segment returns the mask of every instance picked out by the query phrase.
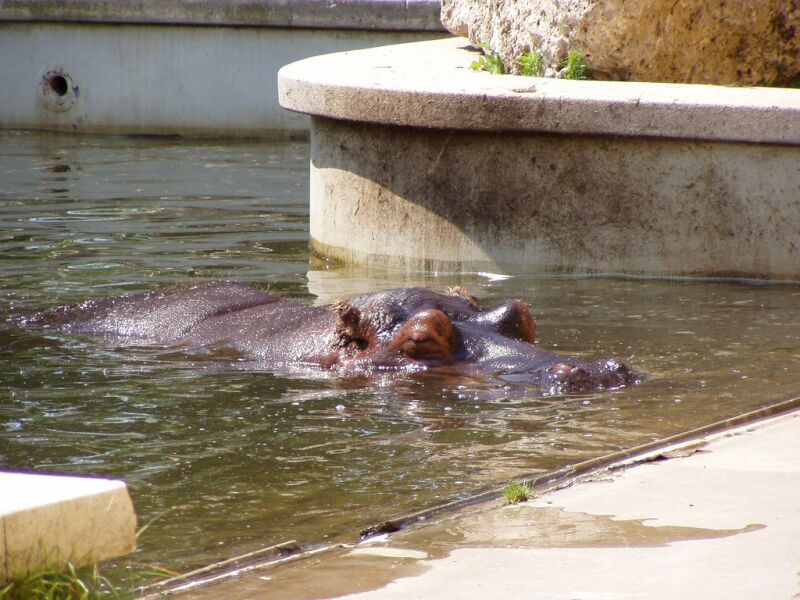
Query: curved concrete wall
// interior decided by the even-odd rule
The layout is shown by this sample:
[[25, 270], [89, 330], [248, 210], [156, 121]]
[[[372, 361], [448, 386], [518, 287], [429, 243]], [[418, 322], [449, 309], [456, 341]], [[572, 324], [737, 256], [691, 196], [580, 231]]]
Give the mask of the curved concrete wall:
[[279, 75], [281, 102], [288, 108], [312, 114], [311, 241], [319, 253], [344, 262], [422, 270], [504, 270], [514, 272], [612, 274], [800, 280], [800, 91], [699, 86], [550, 80], [472, 72], [468, 66], [474, 58], [463, 40], [447, 40], [318, 57], [285, 67]]
[[439, 20], [439, 3], [432, 0], [343, 0], [336, 2], [314, 0], [210, 0], [202, 2], [179, 0], [133, 2], [128, 0], [0, 0], [0, 79], [13, 84], [0, 86], [0, 127], [140, 134], [193, 134], [219, 136], [254, 136], [280, 131], [307, 131], [309, 119], [282, 109], [277, 101], [277, 72], [284, 64], [318, 54], [435, 38], [445, 35]]
[[542, 273], [623, 273], [641, 275], [800, 279], [800, 148], [693, 142], [586, 136], [528, 136], [516, 134], [457, 131], [437, 136], [424, 129], [367, 125], [318, 119], [312, 125], [311, 222], [312, 245], [320, 254], [348, 263], [423, 270], [485, 270]]

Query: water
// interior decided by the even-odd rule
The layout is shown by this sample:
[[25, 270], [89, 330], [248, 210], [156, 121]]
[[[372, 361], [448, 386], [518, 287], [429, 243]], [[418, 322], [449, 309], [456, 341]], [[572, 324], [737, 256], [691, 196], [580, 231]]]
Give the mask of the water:
[[542, 397], [495, 380], [481, 381], [413, 374], [350, 379], [221, 370], [214, 363], [141, 350], [115, 351], [86, 338], [51, 336], [0, 327], [0, 469], [89, 474], [124, 478], [129, 484], [142, 524], [154, 521], [141, 536], [139, 552], [117, 563], [119, 570], [151, 563], [180, 571], [285, 540], [322, 541], [344, 535], [353, 539], [359, 529], [396, 514], [459, 498], [528, 475], [628, 447], [800, 394], [800, 287], [583, 279], [494, 278], [483, 274], [413, 275], [336, 270], [311, 260], [307, 242], [308, 150], [306, 142], [268, 141], [230, 143], [0, 133], [0, 314], [20, 312], [101, 296], [150, 289], [191, 280], [221, 278], [249, 282], [310, 303], [397, 285], [465, 286], [487, 305], [517, 296], [531, 303], [541, 346], [583, 356], [617, 355], [649, 376], [641, 387], [578, 397]]

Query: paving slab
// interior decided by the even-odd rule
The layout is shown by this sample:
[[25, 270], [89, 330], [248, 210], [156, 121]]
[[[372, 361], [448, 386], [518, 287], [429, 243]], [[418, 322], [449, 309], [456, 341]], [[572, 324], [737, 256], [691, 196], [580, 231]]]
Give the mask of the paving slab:
[[649, 460], [619, 470], [598, 472], [564, 488], [546, 493], [529, 502], [513, 506], [485, 505], [425, 527], [377, 539], [271, 569], [257, 571], [216, 586], [184, 593], [180, 598], [277, 599], [346, 598], [350, 600], [382, 600], [444, 597], [474, 599], [519, 597], [535, 599], [664, 598], [797, 598], [800, 584], [800, 413], [791, 413], [651, 455]]
[[0, 581], [27, 574], [40, 568], [61, 566], [68, 561], [78, 568], [135, 551], [137, 520], [125, 482], [106, 479], [69, 476], [0, 472]]

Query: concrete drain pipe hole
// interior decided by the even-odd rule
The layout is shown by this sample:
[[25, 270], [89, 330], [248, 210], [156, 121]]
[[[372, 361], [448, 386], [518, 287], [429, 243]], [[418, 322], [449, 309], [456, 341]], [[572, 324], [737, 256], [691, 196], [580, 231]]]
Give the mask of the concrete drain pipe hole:
[[59, 96], [64, 96], [68, 93], [69, 89], [69, 85], [66, 79], [63, 75], [52, 75], [49, 80], [49, 86], [52, 91]]
[[56, 67], [45, 71], [41, 75], [39, 90], [39, 97], [45, 111], [53, 113], [62, 113], [68, 111], [74, 106], [78, 99], [79, 93], [79, 89], [71, 77], [63, 67]]

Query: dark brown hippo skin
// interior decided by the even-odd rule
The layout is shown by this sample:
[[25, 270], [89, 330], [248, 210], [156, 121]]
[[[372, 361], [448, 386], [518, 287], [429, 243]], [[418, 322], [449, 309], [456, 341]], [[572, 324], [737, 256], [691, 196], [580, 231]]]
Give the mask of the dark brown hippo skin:
[[252, 359], [256, 368], [312, 365], [346, 374], [372, 373], [378, 370], [405, 369], [410, 370], [439, 369], [448, 372], [507, 376], [515, 382], [538, 387], [545, 393], [577, 393], [616, 388], [637, 383], [638, 376], [618, 360], [587, 361], [551, 353], [534, 345], [536, 325], [525, 303], [515, 299], [489, 310], [482, 310], [467, 292], [457, 288], [447, 295], [421, 288], [398, 288], [357, 296], [336, 305], [310, 306], [294, 302], [249, 286], [228, 282], [207, 282], [159, 291], [95, 300], [39, 313], [23, 321], [27, 326], [51, 328], [105, 338], [120, 346], [161, 346], [191, 350], [232, 351]]

